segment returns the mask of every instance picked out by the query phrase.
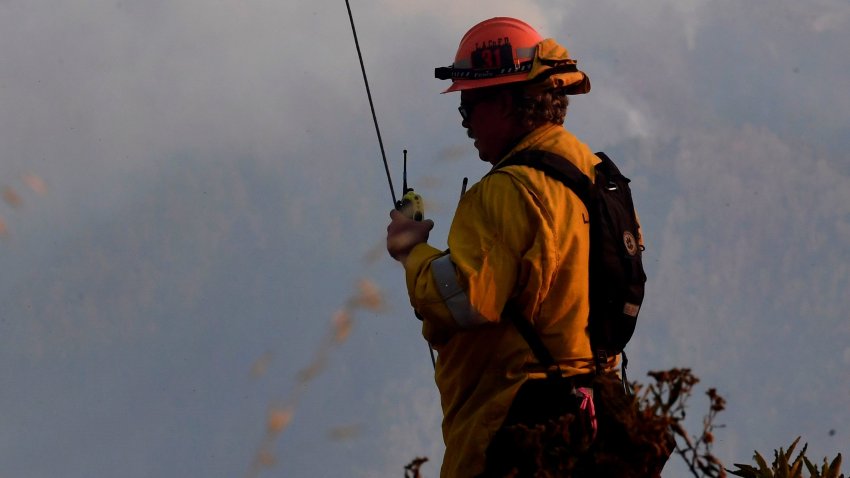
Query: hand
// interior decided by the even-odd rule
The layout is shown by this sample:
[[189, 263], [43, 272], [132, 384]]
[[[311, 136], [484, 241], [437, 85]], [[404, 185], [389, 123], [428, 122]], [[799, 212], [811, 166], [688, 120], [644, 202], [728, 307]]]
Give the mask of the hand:
[[421, 243], [427, 242], [431, 230], [434, 226], [434, 222], [430, 220], [416, 221], [407, 217], [397, 210], [391, 210], [390, 215], [391, 221], [387, 228], [387, 249], [391, 257], [397, 260], [403, 264], [412, 249], [417, 245]]

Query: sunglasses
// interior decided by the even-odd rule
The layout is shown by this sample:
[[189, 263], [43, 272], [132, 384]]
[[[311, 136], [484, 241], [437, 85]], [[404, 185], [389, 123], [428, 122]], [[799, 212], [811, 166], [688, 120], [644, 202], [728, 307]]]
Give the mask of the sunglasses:
[[492, 92], [492, 93], [485, 95], [479, 97], [465, 102], [461, 102], [458, 108], [458, 110], [464, 122], [465, 121], [469, 121], [471, 117], [472, 113], [474, 109], [478, 104], [491, 98], [499, 94], [499, 92]]
[[474, 103], [468, 104], [461, 103], [458, 108], [458, 110], [461, 116], [463, 121], [468, 121], [471, 116], [473, 109], [475, 105]]

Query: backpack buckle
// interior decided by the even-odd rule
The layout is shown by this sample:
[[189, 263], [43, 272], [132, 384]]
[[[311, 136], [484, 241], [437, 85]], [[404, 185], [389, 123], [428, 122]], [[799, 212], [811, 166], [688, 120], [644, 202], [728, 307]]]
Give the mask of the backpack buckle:
[[609, 356], [606, 350], [602, 349], [597, 349], [595, 352], [595, 362], [597, 375], [603, 373], [605, 364], [607, 364]]

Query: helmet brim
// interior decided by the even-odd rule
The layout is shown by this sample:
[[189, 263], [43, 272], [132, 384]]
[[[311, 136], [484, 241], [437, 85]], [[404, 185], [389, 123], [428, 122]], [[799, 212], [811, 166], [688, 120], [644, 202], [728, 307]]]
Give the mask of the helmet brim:
[[465, 80], [461, 79], [453, 80], [451, 86], [440, 93], [442, 94], [460, 91], [485, 88], [495, 86], [521, 82], [525, 81], [527, 74], [523, 72], [515, 75], [509, 75], [493, 78], [483, 79]]

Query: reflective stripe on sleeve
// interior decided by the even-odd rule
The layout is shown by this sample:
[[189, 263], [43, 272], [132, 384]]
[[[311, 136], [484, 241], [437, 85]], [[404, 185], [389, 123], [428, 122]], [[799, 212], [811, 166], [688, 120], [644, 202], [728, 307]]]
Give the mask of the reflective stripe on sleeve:
[[451, 259], [451, 255], [447, 254], [432, 261], [431, 265], [432, 275], [437, 285], [441, 296], [455, 321], [463, 328], [467, 328], [485, 323], [486, 319], [479, 315], [473, 308], [470, 303], [467, 295], [458, 282], [455, 267]]

